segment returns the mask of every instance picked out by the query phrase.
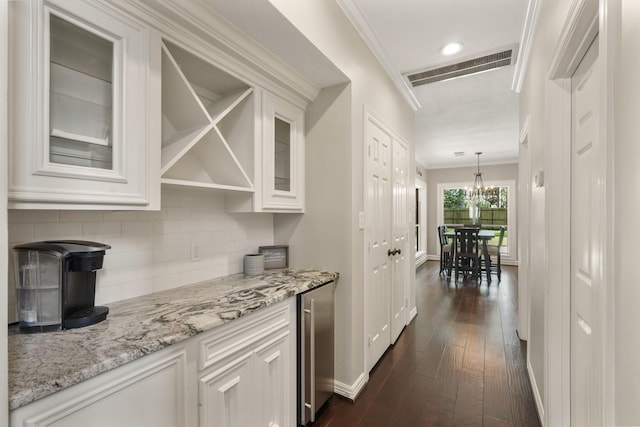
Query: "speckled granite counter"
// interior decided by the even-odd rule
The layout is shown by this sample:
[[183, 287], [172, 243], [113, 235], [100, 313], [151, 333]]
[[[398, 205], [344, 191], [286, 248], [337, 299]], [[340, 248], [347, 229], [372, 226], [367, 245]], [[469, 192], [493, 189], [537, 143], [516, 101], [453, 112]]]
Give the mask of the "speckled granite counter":
[[224, 323], [337, 279], [338, 273], [314, 270], [278, 270], [258, 276], [235, 275], [109, 304], [110, 312], [106, 321], [84, 328], [49, 333], [29, 334], [9, 333], [9, 407], [14, 409], [132, 361], [153, 352], [218, 326]]

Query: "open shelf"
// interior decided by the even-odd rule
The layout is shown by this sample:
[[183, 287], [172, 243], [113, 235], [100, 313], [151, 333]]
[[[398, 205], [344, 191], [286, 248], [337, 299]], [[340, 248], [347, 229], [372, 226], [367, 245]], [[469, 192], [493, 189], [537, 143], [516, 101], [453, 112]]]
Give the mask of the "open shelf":
[[236, 191], [253, 191], [253, 150], [255, 139], [254, 88], [184, 49], [166, 41], [163, 45], [162, 71], [163, 75], [162, 92], [163, 133], [162, 144], [161, 182], [168, 184]]

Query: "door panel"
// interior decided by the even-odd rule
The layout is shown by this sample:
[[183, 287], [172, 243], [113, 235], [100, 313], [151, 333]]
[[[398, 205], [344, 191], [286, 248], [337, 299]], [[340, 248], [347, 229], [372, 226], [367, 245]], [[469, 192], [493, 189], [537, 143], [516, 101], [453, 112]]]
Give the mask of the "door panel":
[[398, 140], [393, 140], [393, 156], [392, 160], [393, 170], [392, 218], [393, 222], [392, 233], [393, 249], [401, 251], [392, 257], [392, 279], [391, 288], [392, 292], [391, 305], [391, 342], [395, 342], [406, 324], [407, 314], [406, 305], [406, 291], [408, 282], [409, 260], [409, 246], [408, 242], [409, 232], [407, 191], [408, 171], [408, 148]]
[[365, 129], [366, 159], [366, 202], [367, 223], [365, 228], [366, 250], [365, 297], [365, 306], [366, 332], [368, 340], [367, 364], [368, 371], [372, 368], [390, 344], [390, 258], [388, 254], [391, 242], [391, 207], [390, 203], [391, 193], [391, 155], [392, 141], [389, 135], [369, 120]]
[[594, 268], [599, 258], [598, 231], [602, 226], [599, 222], [597, 213], [601, 202], [599, 198], [597, 160], [600, 148], [598, 119], [599, 105], [598, 38], [592, 44], [572, 78], [572, 140], [571, 225], [571, 425], [579, 427], [597, 425], [601, 411], [601, 380], [598, 376], [602, 338], [595, 302], [596, 285]]

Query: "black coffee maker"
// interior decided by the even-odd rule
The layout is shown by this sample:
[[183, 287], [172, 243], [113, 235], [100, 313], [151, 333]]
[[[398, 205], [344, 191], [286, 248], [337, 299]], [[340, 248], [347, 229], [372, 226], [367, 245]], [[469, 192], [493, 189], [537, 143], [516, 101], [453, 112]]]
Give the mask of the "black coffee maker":
[[83, 327], [94, 324], [106, 319], [109, 309], [103, 306], [95, 306], [95, 293], [96, 271], [102, 268], [105, 251], [111, 247], [105, 244], [86, 241], [70, 240], [66, 241], [46, 241], [23, 244], [14, 247], [14, 266], [17, 308], [20, 329], [25, 332], [42, 332]]

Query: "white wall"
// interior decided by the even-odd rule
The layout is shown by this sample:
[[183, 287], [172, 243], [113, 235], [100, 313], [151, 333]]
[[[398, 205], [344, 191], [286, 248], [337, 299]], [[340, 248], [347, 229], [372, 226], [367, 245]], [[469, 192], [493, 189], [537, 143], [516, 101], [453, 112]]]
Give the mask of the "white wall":
[[[309, 0], [302, 2], [295, 0], [271, 0], [274, 5], [331, 61], [350, 79], [350, 102], [347, 121], [335, 118], [342, 130], [331, 130], [327, 127], [334, 125], [328, 120], [322, 124], [328, 128], [320, 132], [337, 132], [343, 137], [345, 131], [349, 133], [344, 140], [323, 142], [332, 145], [345, 143], [347, 151], [341, 151], [348, 159], [343, 168], [337, 168], [332, 165], [324, 165], [328, 174], [335, 174], [334, 180], [347, 187], [351, 200], [344, 199], [342, 190], [338, 192], [338, 197], [332, 197], [330, 189], [314, 194], [307, 192], [307, 203], [314, 203], [309, 199], [317, 197], [337, 211], [347, 212], [348, 228], [344, 234], [337, 236], [336, 240], [318, 246], [312, 241], [300, 242], [316, 253], [327, 251], [337, 252], [334, 256], [350, 261], [340, 273], [351, 281], [340, 279], [337, 298], [346, 298], [344, 303], [337, 307], [337, 341], [349, 344], [336, 350], [337, 381], [348, 386], [353, 385], [364, 374], [363, 293], [363, 270], [364, 238], [363, 231], [358, 229], [358, 212], [363, 211], [363, 111], [365, 105], [391, 129], [410, 143], [409, 159], [414, 159], [414, 113], [334, 0]], [[415, 308], [415, 277], [412, 273], [411, 280], [409, 310]], [[305, 234], [304, 228], [319, 225], [300, 223], [296, 232]], [[414, 171], [411, 167], [408, 182], [414, 182]], [[313, 183], [308, 183], [306, 188], [313, 188]], [[414, 197], [411, 193], [410, 202], [412, 206]], [[411, 269], [415, 268], [412, 260]]]
[[[8, 48], [7, 44], [8, 36], [8, 21], [7, 2], [0, 2], [0, 65], [0, 102], [0, 170], [8, 171], [7, 154], [8, 141], [7, 110], [7, 80]], [[0, 403], [0, 425], [8, 425], [8, 358], [7, 329], [2, 327], [0, 335]], [[6, 173], [1, 173], [0, 178], [0, 260], [7, 258], [7, 190], [8, 186]], [[0, 319], [7, 319], [7, 267], [5, 262], [0, 262]]]
[[313, 103], [308, 106], [305, 119], [306, 133], [306, 213], [302, 215], [294, 214], [274, 216], [275, 234], [275, 244], [289, 244], [290, 264], [295, 267], [310, 267], [337, 271], [341, 274], [336, 288], [335, 313], [337, 329], [335, 346], [338, 362], [335, 367], [336, 379], [351, 378], [352, 367], [358, 363], [358, 346], [354, 345], [352, 336], [362, 337], [363, 327], [352, 314], [354, 296], [350, 285], [353, 281], [352, 257], [347, 244], [351, 231], [351, 217], [349, 208], [352, 198], [352, 187], [345, 184], [345, 172], [349, 170], [351, 161], [350, 136], [350, 122], [351, 94], [350, 85], [341, 85], [323, 89]]
[[640, 224], [637, 214], [640, 210], [639, 190], [640, 186], [640, 170], [638, 166], [640, 157], [640, 146], [638, 142], [640, 109], [640, 84], [638, 77], [640, 70], [640, 2], [633, 0], [623, 0], [619, 26], [620, 46], [616, 70], [615, 135], [614, 157], [615, 161], [615, 231], [614, 235], [615, 303], [615, 399], [616, 425], [640, 425], [640, 330], [637, 326], [640, 322], [640, 287], [637, 268], [638, 240], [640, 233]]
[[[477, 171], [477, 167], [466, 167], [462, 168], [429, 169], [426, 171], [427, 191], [427, 222], [429, 229], [429, 234], [427, 246], [427, 252], [430, 258], [438, 257], [438, 245], [439, 245], [437, 232], [438, 220], [437, 210], [438, 184], [449, 183], [473, 183], [474, 175]], [[514, 191], [512, 203], [517, 203], [518, 196], [516, 192], [518, 180], [518, 164], [492, 165], [483, 166], [482, 163], [480, 168], [485, 182], [512, 180], [516, 182], [516, 187]], [[513, 241], [514, 247], [517, 247], [517, 241]], [[510, 240], [509, 245], [513, 244]]]
[[[613, 302], [599, 305], [606, 310], [602, 315], [611, 325], [604, 333], [606, 343], [612, 343], [612, 348], [603, 349], [606, 356], [613, 355], [613, 364], [606, 360], [603, 397], [606, 424], [622, 426], [640, 425], [640, 331], [636, 326], [640, 322], [638, 274], [636, 266], [637, 238], [640, 233], [638, 188], [640, 180], [638, 132], [638, 118], [640, 114], [640, 84], [638, 80], [640, 57], [636, 53], [640, 48], [640, 1], [623, 0], [619, 2], [600, 1], [601, 25], [605, 25], [606, 52], [601, 48], [602, 64], [613, 76], [615, 90], [607, 93], [613, 103], [607, 115], [614, 118], [611, 138], [613, 182], [602, 183], [612, 191], [606, 196], [613, 201], [613, 248], [606, 247], [606, 258], [613, 261], [612, 276], [606, 275], [604, 296], [613, 295]], [[556, 142], [562, 138], [550, 138], [549, 129], [554, 118], [548, 115], [550, 93], [547, 88], [548, 71], [552, 55], [570, 8], [575, 1], [558, 0], [553, 2], [542, 2], [534, 46], [521, 93], [520, 112], [521, 123], [530, 115], [530, 130], [528, 145], [531, 171], [544, 170], [548, 179], [544, 189], [531, 189], [530, 231], [531, 255], [530, 272], [531, 282], [529, 360], [534, 383], [541, 396], [547, 425], [566, 425], [570, 404], [558, 405], [558, 375], [568, 375], [569, 366], [559, 373], [550, 362], [562, 356], [559, 348], [549, 337], [561, 324], [550, 324], [545, 328], [545, 319], [563, 318], [555, 301], [559, 288], [566, 289], [570, 284], [555, 273], [558, 260], [544, 258], [547, 253], [555, 254], [557, 223], [566, 220], [558, 217], [561, 187], [567, 185], [563, 165], [554, 159], [562, 149]], [[568, 344], [566, 334], [563, 346]]]
[[[224, 209], [224, 199], [222, 193], [186, 190], [163, 190], [161, 211], [152, 212], [136, 211], [101, 211], [9, 210], [9, 248], [20, 243], [53, 239], [77, 239], [101, 242], [113, 246], [106, 252], [103, 269], [97, 272], [96, 304], [103, 304], [240, 272], [244, 254], [256, 252], [259, 245], [273, 245], [273, 214], [227, 214]], [[9, 256], [9, 321], [16, 321], [13, 294], [13, 265], [11, 250]], [[193, 263], [190, 259], [190, 250], [193, 243], [199, 244], [201, 260]]]
[[[561, 358], [560, 354], [548, 354], [549, 350], [546, 346], [545, 326], [546, 312], [547, 272], [546, 211], [547, 189], [554, 186], [552, 181], [553, 171], [547, 170], [545, 160], [545, 151], [552, 148], [547, 146], [546, 103], [545, 93], [549, 63], [566, 17], [571, 0], [560, 0], [552, 2], [540, 2], [540, 9], [534, 42], [520, 96], [520, 122], [523, 126], [528, 116], [530, 120], [526, 156], [521, 159], [529, 165], [529, 177], [521, 177], [532, 183], [534, 171], [545, 170], [548, 181], [543, 188], [530, 188], [530, 194], [521, 197], [529, 197], [528, 223], [521, 226], [529, 228], [529, 241], [522, 244], [528, 244], [529, 264], [523, 270], [528, 271], [529, 305], [528, 355], [529, 371], [537, 401], [544, 414], [546, 401], [545, 367], [547, 357]], [[528, 261], [521, 259], [521, 263]]]

